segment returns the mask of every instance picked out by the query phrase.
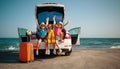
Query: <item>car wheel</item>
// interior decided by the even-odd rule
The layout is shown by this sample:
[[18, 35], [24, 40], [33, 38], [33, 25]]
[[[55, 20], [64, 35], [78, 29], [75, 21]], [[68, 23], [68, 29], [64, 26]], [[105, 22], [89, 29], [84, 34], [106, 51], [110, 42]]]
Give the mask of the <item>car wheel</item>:
[[70, 56], [72, 51], [72, 48], [70, 51], [66, 52], [65, 51], [65, 56]]

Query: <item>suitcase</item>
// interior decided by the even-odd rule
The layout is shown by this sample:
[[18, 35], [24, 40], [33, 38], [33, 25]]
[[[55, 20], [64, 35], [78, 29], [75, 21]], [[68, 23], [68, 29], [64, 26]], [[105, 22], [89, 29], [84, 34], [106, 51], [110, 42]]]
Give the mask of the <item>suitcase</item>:
[[21, 36], [21, 41], [24, 42], [29, 42], [30, 41], [30, 37], [28, 36]]
[[19, 56], [19, 60], [22, 62], [29, 62], [34, 61], [34, 53], [33, 44], [30, 42], [21, 42], [20, 47]]

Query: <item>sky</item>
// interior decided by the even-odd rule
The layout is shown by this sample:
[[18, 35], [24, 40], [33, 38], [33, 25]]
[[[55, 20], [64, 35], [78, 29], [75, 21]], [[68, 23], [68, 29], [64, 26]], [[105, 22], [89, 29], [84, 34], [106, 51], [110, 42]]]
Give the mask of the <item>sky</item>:
[[75, 27], [81, 27], [80, 37], [83, 38], [120, 38], [120, 4], [120, 0], [0, 0], [0, 38], [18, 38], [18, 31], [17, 29], [18, 27], [30, 29], [30, 30], [35, 31], [36, 27], [35, 18], [35, 5], [44, 3], [49, 2], [59, 3], [65, 5], [66, 11], [66, 13], [64, 22], [67, 22], [65, 21], [70, 20], [70, 22], [65, 28], [68, 30]]

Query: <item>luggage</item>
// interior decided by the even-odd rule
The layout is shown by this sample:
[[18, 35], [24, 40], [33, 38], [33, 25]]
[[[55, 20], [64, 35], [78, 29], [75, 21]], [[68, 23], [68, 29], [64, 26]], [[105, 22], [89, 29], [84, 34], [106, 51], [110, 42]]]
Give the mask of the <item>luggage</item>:
[[30, 41], [30, 37], [28, 36], [21, 36], [22, 43], [23, 42], [29, 42]]
[[30, 42], [21, 42], [20, 47], [19, 56], [19, 60], [22, 62], [27, 62], [34, 61], [34, 53], [33, 44]]

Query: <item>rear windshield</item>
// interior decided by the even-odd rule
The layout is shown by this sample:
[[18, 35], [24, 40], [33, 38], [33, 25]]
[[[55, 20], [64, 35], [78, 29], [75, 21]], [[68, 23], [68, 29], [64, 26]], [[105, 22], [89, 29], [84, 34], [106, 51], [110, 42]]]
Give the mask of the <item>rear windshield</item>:
[[38, 16], [37, 14], [39, 24], [43, 22], [45, 23], [46, 22], [46, 18], [49, 17], [49, 21], [52, 22], [53, 22], [53, 17], [56, 16], [56, 22], [62, 21], [63, 19], [63, 14], [59, 12], [53, 11], [46, 11], [38, 13]]

